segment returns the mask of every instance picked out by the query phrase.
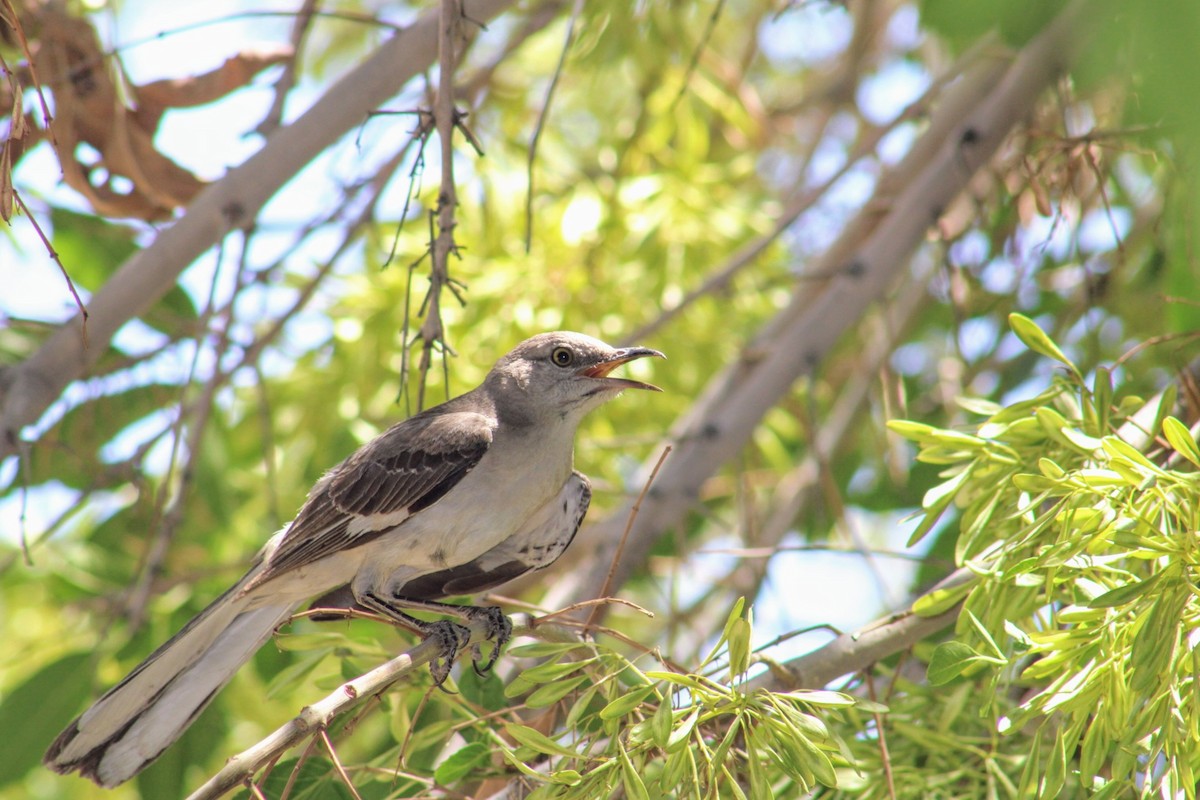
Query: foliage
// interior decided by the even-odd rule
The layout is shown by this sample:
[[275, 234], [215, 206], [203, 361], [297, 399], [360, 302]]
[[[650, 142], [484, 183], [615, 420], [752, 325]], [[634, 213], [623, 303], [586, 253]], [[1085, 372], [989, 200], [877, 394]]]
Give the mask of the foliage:
[[[1194, 797], [1200, 745], [1195, 726], [1197, 713], [1195, 646], [1200, 610], [1192, 583], [1196, 568], [1195, 534], [1200, 517], [1200, 456], [1191, 431], [1168, 413], [1174, 402], [1169, 392], [1147, 404], [1136, 396], [1115, 397], [1109, 369], [1096, 369], [1090, 382], [1029, 319], [1014, 315], [1013, 328], [1031, 348], [1062, 363], [1068, 370], [1034, 398], [1004, 406], [972, 400], [963, 407], [987, 418], [970, 433], [899, 421], [889, 427], [920, 445], [919, 461], [940, 466], [945, 481], [927, 492], [921, 533], [953, 506], [959, 515], [956, 560], [979, 576], [966, 596], [954, 641], [940, 644], [931, 657], [929, 680], [935, 687], [964, 680], [978, 688], [979, 713], [995, 720], [1003, 735], [1032, 737], [1032, 753], [1020, 773], [1019, 795], [1058, 796], [1086, 790], [1098, 796]], [[1125, 439], [1154, 443], [1153, 432], [1165, 444], [1149, 456]], [[1019, 702], [1005, 702], [1016, 690]]]

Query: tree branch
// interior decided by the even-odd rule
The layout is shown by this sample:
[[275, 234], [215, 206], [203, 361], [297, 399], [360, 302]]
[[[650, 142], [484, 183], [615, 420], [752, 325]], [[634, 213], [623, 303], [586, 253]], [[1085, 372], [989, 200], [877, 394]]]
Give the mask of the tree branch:
[[[843, 634], [816, 650], [783, 663], [772, 665], [772, 669], [748, 682], [745, 690], [765, 689], [773, 691], [787, 691], [801, 688], [810, 689], [822, 688], [839, 677], [864, 669], [884, 658], [907, 649], [923, 639], [953, 624], [958, 616], [962, 604], [957, 604], [952, 608], [935, 616], [924, 617], [916, 614], [910, 609], [878, 620], [857, 631]], [[977, 577], [972, 570], [963, 566], [935, 585], [931, 592], [959, 587]]]
[[[437, 12], [427, 14], [383, 45], [359, 66], [338, 81], [296, 121], [273, 132], [261, 150], [199, 194], [182, 218], [160, 234], [151, 245], [132, 256], [93, 297], [88, 305], [88, 346], [81, 340], [78, 317], [63, 324], [28, 360], [11, 369], [0, 384], [0, 460], [16, 453], [23, 428], [36, 422], [72, 380], [80, 378], [101, 357], [115, 332], [129, 320], [146, 311], [169, 290], [188, 265], [225, 236], [229, 230], [249, 223], [264, 205], [291, 177], [398, 91], [400, 87], [429, 67], [437, 56]], [[510, 0], [463, 0], [464, 11], [472, 20], [488, 21], [512, 4]]]
[[[257, 772], [306, 739], [325, 730], [336, 717], [414, 673], [418, 669], [434, 660], [439, 655], [439, 644], [431, 637], [382, 665], [342, 685], [321, 700], [302, 709], [299, 714], [256, 744], [231, 758], [221, 770], [189, 796], [187, 800], [212, 800], [245, 783]], [[470, 646], [487, 638], [487, 622], [481, 619], [467, 626], [472, 634], [469, 643], [462, 651], [470, 654]]]
[[[933, 115], [928, 130], [898, 167], [881, 180], [876, 202], [869, 203], [849, 225], [836, 243], [802, 277], [791, 304], [765, 325], [736, 362], [715, 377], [670, 433], [677, 444], [675, 456], [662, 470], [636, 522], [614, 585], [619, 587], [648, 556], [659, 535], [677, 525], [695, 505], [703, 483], [746, 445], [759, 422], [800, 376], [814, 372], [844, 333], [856, 324], [868, 307], [893, 287], [932, 224], [981, 167], [985, 166], [1013, 127], [1027, 116], [1044, 89], [1062, 72], [1078, 45], [1080, 4], [1074, 3], [1033, 40], [1002, 74], [995, 64], [983, 64], [951, 87]], [[629, 510], [617, 511], [588, 535], [593, 548], [577, 547], [573, 557], [592, 564], [608, 562], [620, 536], [620, 524]], [[596, 595], [604, 576], [586, 571], [579, 582], [564, 582], [544, 600], [557, 607]], [[898, 186], [895, 175], [910, 178]]]

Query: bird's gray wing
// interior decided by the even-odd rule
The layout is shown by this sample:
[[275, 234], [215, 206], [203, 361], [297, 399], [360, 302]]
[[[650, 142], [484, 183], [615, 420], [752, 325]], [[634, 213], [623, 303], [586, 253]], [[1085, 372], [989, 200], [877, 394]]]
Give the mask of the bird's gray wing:
[[[589, 508], [591, 497], [590, 483], [584, 475], [576, 471], [563, 486], [558, 496], [533, 515], [521, 530], [471, 561], [414, 577], [394, 589], [396, 596], [416, 600], [436, 600], [457, 595], [476, 594], [497, 587], [530, 571], [545, 568], [558, 559], [574, 539]], [[341, 587], [322, 596], [311, 605], [315, 609], [334, 609], [359, 607], [348, 587]]]
[[252, 580], [254, 586], [279, 574], [362, 545], [394, 529], [410, 516], [438, 501], [478, 464], [491, 444], [496, 423], [493, 416], [473, 411], [439, 411], [420, 414], [396, 425], [367, 444], [319, 481], [309, 498], [267, 559], [263, 570]]

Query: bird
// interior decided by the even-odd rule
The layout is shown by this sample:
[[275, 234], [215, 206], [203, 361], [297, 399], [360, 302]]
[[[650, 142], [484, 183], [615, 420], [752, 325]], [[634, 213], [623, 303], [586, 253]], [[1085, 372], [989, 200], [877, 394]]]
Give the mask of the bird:
[[535, 335], [500, 358], [477, 388], [393, 425], [319, 478], [292, 521], [267, 541], [247, 573], [70, 724], [48, 748], [43, 763], [60, 774], [76, 772], [104, 787], [118, 786], [140, 772], [176, 741], [235, 673], [306, 600], [323, 609], [353, 603], [436, 639], [440, 656], [430, 667], [440, 686], [470, 634], [458, 621], [416, 619], [408, 611], [434, 611], [466, 621], [484, 620], [492, 648], [488, 669], [511, 634], [511, 623], [499, 608], [445, 604], [444, 597], [477, 593], [553, 563], [571, 543], [587, 511], [592, 493], [588, 479], [573, 467], [575, 430], [585, 415], [628, 389], [662, 391], [650, 383], [609, 375], [616, 367], [639, 358], [666, 356], [647, 347], [616, 348], [581, 333], [562, 331]]

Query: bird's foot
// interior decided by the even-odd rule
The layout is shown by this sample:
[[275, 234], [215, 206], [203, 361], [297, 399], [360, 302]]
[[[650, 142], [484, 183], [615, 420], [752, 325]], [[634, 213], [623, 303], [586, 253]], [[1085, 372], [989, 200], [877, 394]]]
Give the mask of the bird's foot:
[[486, 641], [491, 642], [492, 648], [489, 658], [485, 662], [482, 653], [481, 643], [475, 643], [472, 652], [472, 662], [474, 670], [481, 677], [493, 668], [503, 648], [511, 638], [512, 630], [512, 621], [496, 606], [487, 607], [473, 607], [468, 616], [470, 620], [482, 619], [487, 622]]
[[470, 641], [470, 629], [446, 619], [433, 622], [426, 623], [422, 632], [429, 639], [433, 639], [438, 645], [438, 654], [430, 664], [430, 670], [435, 686], [441, 688], [449, 676], [453, 664], [460, 650]]

